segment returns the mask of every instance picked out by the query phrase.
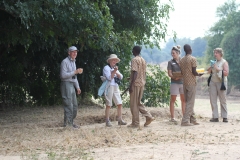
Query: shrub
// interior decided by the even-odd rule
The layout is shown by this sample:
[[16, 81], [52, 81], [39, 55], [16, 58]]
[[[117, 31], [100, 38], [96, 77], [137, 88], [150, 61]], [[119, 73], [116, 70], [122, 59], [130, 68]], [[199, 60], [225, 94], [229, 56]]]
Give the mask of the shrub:
[[[146, 81], [145, 88], [143, 96], [142, 101], [146, 106], [157, 107], [165, 107], [163, 106], [170, 103], [170, 80], [167, 75], [166, 72], [161, 70], [159, 65], [147, 65]], [[128, 107], [130, 99], [129, 94], [126, 94], [122, 96], [123, 104], [124, 107]], [[129, 83], [125, 83], [125, 85], [120, 87], [123, 92], [129, 85]]]
[[169, 104], [170, 100], [170, 89], [169, 91], [170, 85], [170, 80], [166, 73], [166, 72], [161, 70], [159, 65], [148, 65], [146, 76], [146, 82], [145, 89], [142, 101], [144, 102], [146, 106], [156, 107], [158, 106], [160, 107], [164, 107], [165, 104]]

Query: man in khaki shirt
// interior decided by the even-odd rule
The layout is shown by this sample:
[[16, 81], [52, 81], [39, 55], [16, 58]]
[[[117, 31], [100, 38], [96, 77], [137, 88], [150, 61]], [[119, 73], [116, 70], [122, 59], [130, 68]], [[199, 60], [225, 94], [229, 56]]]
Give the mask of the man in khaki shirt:
[[131, 69], [130, 84], [129, 88], [130, 96], [130, 107], [132, 115], [132, 123], [127, 127], [139, 127], [139, 112], [144, 116], [146, 117], [146, 121], [144, 125], [145, 126], [149, 125], [154, 119], [150, 113], [148, 112], [143, 104], [141, 104], [141, 100], [143, 95], [144, 86], [146, 82], [146, 63], [144, 59], [139, 55], [141, 50], [141, 47], [139, 46], [134, 46], [132, 52], [135, 57], [132, 59], [131, 64]]
[[184, 50], [186, 54], [180, 61], [180, 66], [183, 77], [183, 87], [186, 104], [185, 112], [183, 116], [181, 125], [183, 126], [187, 126], [200, 125], [196, 121], [194, 110], [195, 97], [196, 91], [196, 76], [202, 76], [196, 72], [197, 62], [196, 63], [196, 58], [191, 55], [192, 54], [192, 50], [190, 45], [186, 44], [184, 46]]

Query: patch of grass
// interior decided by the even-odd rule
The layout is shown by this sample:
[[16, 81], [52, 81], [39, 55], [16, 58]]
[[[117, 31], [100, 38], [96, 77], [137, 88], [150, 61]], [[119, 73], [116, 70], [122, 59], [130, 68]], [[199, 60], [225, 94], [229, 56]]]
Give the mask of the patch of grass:
[[[233, 121], [234, 126], [220, 123], [214, 124], [204, 121], [204, 119], [200, 119], [201, 122], [199, 126], [189, 127], [189, 128], [178, 125], [168, 124], [169, 108], [149, 108], [156, 119], [149, 127], [143, 127], [146, 117], [140, 116], [141, 129], [134, 129], [123, 126], [118, 126], [116, 121], [112, 121], [114, 127], [107, 128], [101, 120], [104, 116], [104, 112], [105, 110], [98, 107], [92, 107], [80, 108], [75, 122], [77, 124], [81, 124], [80, 129], [76, 130], [69, 128], [61, 128], [63, 120], [63, 107], [54, 107], [50, 108], [34, 108], [33, 110], [27, 109], [20, 111], [7, 112], [3, 114], [0, 113], [0, 145], [0, 155], [22, 155], [22, 159], [26, 160], [31, 159], [36, 160], [40, 159], [47, 160], [63, 160], [82, 159], [89, 160], [93, 159], [94, 155], [92, 151], [96, 149], [120, 148], [125, 146], [151, 144], [163, 144], [172, 145], [180, 143], [184, 146], [195, 144], [199, 145], [203, 144], [212, 145], [234, 143], [238, 143], [240, 130], [237, 124], [237, 121]], [[131, 121], [131, 113], [129, 109], [123, 108], [123, 117], [129, 124]], [[207, 151], [199, 151], [195, 150], [190, 154], [197, 155], [207, 154]], [[153, 150], [153, 154], [146, 157], [156, 159], [158, 153]], [[114, 107], [111, 111], [111, 115], [116, 115], [116, 110]], [[224, 124], [224, 130], [220, 129]]]
[[74, 159], [85, 160], [93, 160], [93, 158], [90, 154], [90, 153], [85, 150], [79, 149], [74, 149], [70, 147], [68, 151], [51, 151], [53, 150], [48, 151], [45, 153], [41, 153], [31, 152], [33, 151], [29, 152], [31, 153], [27, 152], [23, 154], [22, 153], [21, 159], [24, 160], [37, 160], [41, 159], [46, 160], [70, 160]]

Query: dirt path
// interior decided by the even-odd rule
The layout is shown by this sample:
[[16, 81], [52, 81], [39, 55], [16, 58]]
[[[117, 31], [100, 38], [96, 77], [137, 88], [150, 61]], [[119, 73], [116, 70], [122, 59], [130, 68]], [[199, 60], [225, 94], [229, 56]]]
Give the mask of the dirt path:
[[[148, 127], [143, 129], [147, 131], [146, 137], [139, 137], [147, 140], [141, 144], [133, 144], [129, 146], [111, 147], [107, 148], [95, 149], [92, 150], [92, 154], [95, 160], [110, 159], [108, 160], [115, 159], [123, 160], [128, 159], [135, 160], [143, 160], [147, 159], [166, 160], [166, 159], [177, 160], [184, 159], [182, 160], [197, 159], [228, 160], [240, 159], [240, 124], [239, 126], [240, 118], [240, 101], [233, 98], [228, 100], [229, 118], [229, 123], [225, 123], [221, 122], [217, 123], [210, 123], [209, 119], [211, 116], [211, 111], [208, 98], [201, 98], [195, 100], [195, 112], [201, 125], [192, 127], [181, 127], [180, 124], [176, 125], [168, 122], [168, 120], [160, 119], [154, 122]], [[145, 131], [135, 129], [134, 132], [143, 132]]]
[[[195, 111], [200, 125], [191, 127], [181, 127], [180, 124], [173, 124], [168, 121], [169, 112], [167, 108], [149, 108], [157, 119], [148, 127], [142, 127], [139, 129], [130, 129], [124, 126], [117, 126], [117, 122], [113, 122], [114, 126], [110, 128], [106, 128], [104, 124], [104, 109], [96, 108], [80, 108], [78, 114], [76, 123], [81, 124], [81, 128], [77, 130], [62, 127], [62, 107], [25, 109], [24, 110], [8, 112], [0, 112], [0, 160], [38, 159], [87, 159], [110, 160], [122, 160], [169, 159], [177, 160], [186, 159], [204, 159], [231, 160], [240, 159], [240, 104], [240, 100], [236, 99], [228, 99], [229, 119], [229, 123], [217, 122], [219, 123], [210, 123], [211, 111], [208, 99], [204, 98], [202, 99], [196, 99]], [[125, 108], [123, 117], [130, 123], [131, 115], [129, 109]], [[180, 122], [181, 117], [179, 107], [176, 110], [176, 116]], [[111, 118], [114, 119], [116, 114], [116, 109], [111, 109], [112, 114]], [[144, 122], [144, 118], [141, 116], [141, 126]]]
[[[147, 159], [157, 159], [155, 160], [164, 159], [162, 160], [169, 159], [175, 160], [180, 159], [208, 159], [227, 160], [240, 159], [239, 146], [240, 148], [240, 141], [239, 137], [240, 133], [240, 129], [239, 122], [232, 122], [227, 124], [221, 123], [213, 124], [208, 122], [204, 119], [200, 120], [201, 126], [187, 127], [181, 127], [178, 125], [171, 125], [167, 122], [154, 122], [149, 128], [143, 128], [150, 134], [144, 133], [139, 133], [145, 135], [138, 141], [144, 141], [144, 143], [138, 144], [133, 144], [129, 146], [114, 147], [97, 149], [93, 149], [92, 152], [94, 159], [103, 159], [108, 160], [114, 159], [124, 160], [129, 159], [133, 160], [138, 159], [142, 160]], [[133, 130], [136, 134], [143, 131]]]

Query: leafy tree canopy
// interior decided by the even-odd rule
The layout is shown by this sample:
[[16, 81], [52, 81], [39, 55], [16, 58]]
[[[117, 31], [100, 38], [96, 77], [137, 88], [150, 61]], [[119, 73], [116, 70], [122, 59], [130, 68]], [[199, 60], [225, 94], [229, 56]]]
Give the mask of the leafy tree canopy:
[[106, 63], [106, 57], [112, 53], [118, 54], [121, 59], [120, 69], [124, 71], [126, 65], [128, 67], [131, 56], [131, 49], [135, 43], [140, 44], [158, 45], [160, 40], [164, 40], [166, 34], [167, 26], [166, 22], [169, 17], [169, 12], [173, 9], [170, 1], [164, 4], [156, 0], [100, 0], [96, 1], [92, 0], [2, 0], [0, 4], [0, 78], [1, 102], [12, 104], [23, 104], [27, 102], [33, 102], [37, 104], [55, 104], [60, 97], [59, 84], [60, 86], [59, 71], [60, 62], [67, 56], [67, 48], [72, 45], [76, 45], [80, 50], [76, 61], [77, 67], [82, 67], [84, 70], [84, 74], [78, 76], [79, 81], [83, 94], [88, 93], [96, 95], [101, 82], [98, 77], [102, 74], [102, 68]]
[[208, 44], [206, 52], [206, 63], [209, 64], [209, 60], [214, 58], [213, 54], [213, 50], [218, 47], [219, 47], [223, 48], [224, 52], [224, 57], [228, 62], [230, 69], [229, 75], [229, 79], [230, 85], [234, 85], [239, 84], [239, 79], [240, 77], [238, 73], [238, 69], [240, 65], [238, 62], [240, 59], [240, 50], [239, 46], [240, 34], [240, 17], [239, 4], [237, 4], [235, 0], [230, 0], [226, 2], [221, 6], [219, 8], [218, 6], [216, 14], [220, 18], [218, 22], [212, 27], [210, 29], [210, 33], [207, 37], [208, 41]]

